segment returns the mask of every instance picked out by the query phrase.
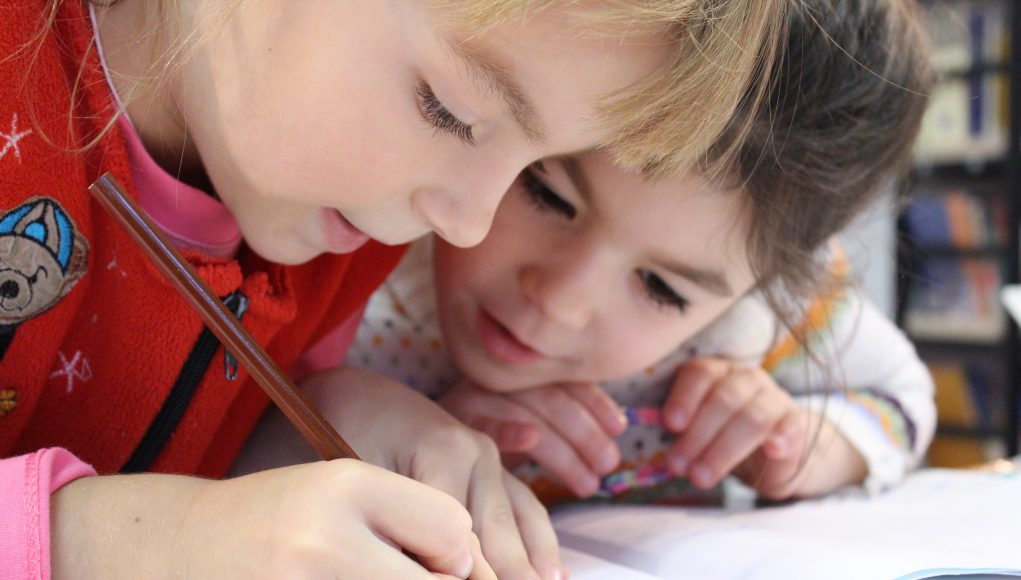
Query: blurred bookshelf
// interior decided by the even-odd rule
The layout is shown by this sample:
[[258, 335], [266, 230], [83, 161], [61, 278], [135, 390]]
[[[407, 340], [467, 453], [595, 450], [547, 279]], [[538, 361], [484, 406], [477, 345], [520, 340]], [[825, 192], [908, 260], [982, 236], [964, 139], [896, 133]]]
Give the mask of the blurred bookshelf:
[[915, 148], [915, 161], [905, 203], [898, 218], [898, 278], [896, 318], [934, 374], [939, 425], [928, 459], [931, 466], [971, 465], [1019, 453], [1018, 417], [1021, 410], [1021, 349], [1017, 325], [1011, 321], [998, 299], [1001, 286], [1019, 282], [1018, 226], [1021, 185], [1021, 42], [1021, 8], [1016, 0], [943, 0], [921, 2], [933, 41], [933, 60], [938, 76]]

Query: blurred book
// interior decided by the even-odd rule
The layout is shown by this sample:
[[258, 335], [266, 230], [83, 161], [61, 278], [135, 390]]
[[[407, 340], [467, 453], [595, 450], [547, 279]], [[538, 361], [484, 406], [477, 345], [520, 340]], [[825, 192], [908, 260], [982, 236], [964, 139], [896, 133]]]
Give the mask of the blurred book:
[[917, 278], [912, 285], [904, 320], [904, 327], [912, 337], [933, 340], [976, 342], [992, 342], [1001, 339], [1006, 329], [1006, 318], [999, 303], [998, 294], [1002, 282], [999, 261], [995, 259], [944, 256], [924, 258], [917, 269]]
[[1005, 154], [1008, 137], [1008, 78], [1002, 71], [1008, 55], [1007, 7], [1002, 0], [972, 0], [930, 4], [926, 7], [928, 28], [933, 40], [933, 65], [942, 78], [929, 96], [929, 104], [915, 148], [916, 161], [921, 165], [956, 163], [979, 164], [999, 159]]
[[961, 187], [950, 186], [934, 190], [917, 189], [914, 198], [904, 211], [907, 229], [911, 237], [923, 251], [927, 247], [972, 249], [977, 248], [1002, 248], [1008, 237], [1008, 221], [1005, 201], [1002, 196], [984, 194]]
[[937, 409], [939, 429], [927, 455], [928, 465], [936, 467], [961, 467], [975, 465], [1002, 456], [1004, 450], [997, 434], [1001, 431], [1004, 423], [1003, 409], [999, 406], [994, 407], [993, 401], [1002, 400], [1002, 390], [994, 369], [979, 360], [964, 362], [936, 362], [928, 364], [935, 386], [935, 401]]

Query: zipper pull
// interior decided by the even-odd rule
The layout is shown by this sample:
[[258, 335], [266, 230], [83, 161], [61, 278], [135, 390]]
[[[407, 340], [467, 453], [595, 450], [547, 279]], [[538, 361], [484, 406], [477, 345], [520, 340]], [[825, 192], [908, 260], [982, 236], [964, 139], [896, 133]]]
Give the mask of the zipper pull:
[[[227, 307], [237, 318], [240, 321], [247, 310], [249, 305], [249, 301], [246, 296], [239, 291], [235, 291], [224, 298], [224, 302]], [[233, 381], [237, 379], [239, 366], [237, 358], [225, 348], [224, 352], [225, 374], [226, 380]]]

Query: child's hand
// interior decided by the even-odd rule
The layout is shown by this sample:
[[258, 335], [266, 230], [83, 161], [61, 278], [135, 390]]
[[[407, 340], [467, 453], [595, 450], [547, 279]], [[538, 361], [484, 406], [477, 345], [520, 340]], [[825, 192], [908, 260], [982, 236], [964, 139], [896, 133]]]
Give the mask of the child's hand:
[[509, 394], [499, 394], [486, 391], [468, 381], [463, 381], [440, 400], [441, 405], [468, 425], [492, 436], [501, 451], [523, 453], [558, 478], [580, 497], [588, 497], [598, 490], [600, 477], [611, 472], [620, 462], [620, 452], [614, 438], [626, 428], [626, 420], [617, 404], [594, 383], [577, 383], [552, 385]]
[[446, 492], [468, 508], [485, 557], [499, 578], [548, 579], [563, 577], [556, 536], [544, 507], [525, 485], [503, 469], [498, 449], [490, 438], [467, 427], [430, 400], [404, 385], [364, 370], [340, 369], [312, 377], [303, 384], [303, 390], [363, 458]]
[[206, 578], [279, 578], [446, 579], [459, 578], [492, 579], [497, 578], [480, 554], [478, 539], [471, 533], [471, 517], [454, 499], [432, 488], [360, 461], [338, 460], [282, 468], [229, 480], [213, 481], [191, 477], [153, 474], [81, 478], [60, 489], [52, 498], [52, 577], [143, 578], [183, 577]]
[[679, 369], [673, 388], [664, 406], [663, 419], [665, 427], [679, 434], [668, 453], [669, 468], [676, 474], [686, 476], [699, 488], [711, 488], [732, 471], [747, 484], [766, 496], [776, 498], [789, 496], [796, 488], [794, 477], [798, 472], [809, 431], [809, 419], [806, 411], [762, 369], [737, 366], [727, 360], [704, 358], [690, 361]]
[[731, 472], [761, 495], [771, 499], [817, 495], [863, 479], [865, 470], [864, 461], [845, 438], [827, 421], [803, 408], [761, 368], [742, 367], [721, 359], [702, 358], [690, 361], [679, 369], [673, 388], [664, 407], [663, 419], [666, 427], [679, 435], [668, 453], [671, 469], [679, 475], [686, 475], [698, 488], [709, 488]]

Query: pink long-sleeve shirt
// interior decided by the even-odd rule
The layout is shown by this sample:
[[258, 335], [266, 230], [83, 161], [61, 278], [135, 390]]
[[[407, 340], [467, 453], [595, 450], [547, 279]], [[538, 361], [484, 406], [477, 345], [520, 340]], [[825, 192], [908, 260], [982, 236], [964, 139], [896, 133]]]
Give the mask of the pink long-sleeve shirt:
[[80, 477], [96, 474], [92, 468], [62, 448], [52, 448], [0, 461], [0, 499], [0, 544], [3, 548], [3, 555], [0, 559], [0, 577], [12, 579], [46, 579], [50, 577], [50, 496], [64, 485]]

